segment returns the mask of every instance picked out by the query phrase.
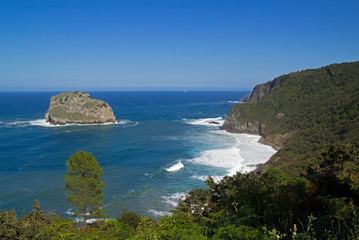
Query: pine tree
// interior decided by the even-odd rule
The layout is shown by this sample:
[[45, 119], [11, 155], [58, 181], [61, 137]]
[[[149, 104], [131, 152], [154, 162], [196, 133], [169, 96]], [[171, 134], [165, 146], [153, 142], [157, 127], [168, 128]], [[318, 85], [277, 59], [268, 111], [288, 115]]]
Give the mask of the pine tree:
[[95, 157], [91, 153], [80, 151], [71, 156], [66, 163], [67, 168], [67, 172], [65, 176], [65, 188], [67, 192], [66, 197], [67, 202], [71, 204], [77, 210], [75, 215], [82, 215], [83, 221], [83, 227], [86, 227], [86, 215], [90, 214], [95, 217], [104, 217], [101, 207], [103, 203], [103, 194], [102, 190], [105, 184], [101, 181], [101, 177], [103, 174], [103, 168], [100, 167]]

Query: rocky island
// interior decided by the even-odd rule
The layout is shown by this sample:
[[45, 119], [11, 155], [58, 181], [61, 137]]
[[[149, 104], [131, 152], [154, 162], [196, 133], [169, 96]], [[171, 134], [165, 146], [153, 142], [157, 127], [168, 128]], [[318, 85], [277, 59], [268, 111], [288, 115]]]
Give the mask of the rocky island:
[[95, 99], [87, 93], [79, 91], [74, 91], [72, 92], [65, 92], [51, 97], [49, 108], [45, 115], [46, 121], [51, 124], [58, 125], [62, 125], [71, 123], [80, 124], [85, 124], [114, 123], [116, 122], [116, 118], [111, 107], [105, 102], [101, 100]]

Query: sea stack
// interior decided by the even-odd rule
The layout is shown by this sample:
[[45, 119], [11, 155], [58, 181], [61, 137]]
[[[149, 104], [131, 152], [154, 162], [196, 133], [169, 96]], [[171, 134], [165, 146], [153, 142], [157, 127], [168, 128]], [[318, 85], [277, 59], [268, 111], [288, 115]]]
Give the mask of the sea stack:
[[95, 99], [87, 93], [79, 91], [75, 91], [71, 92], [65, 92], [51, 97], [49, 108], [45, 115], [46, 121], [54, 125], [62, 125], [71, 123], [80, 124], [93, 124], [106, 123], [110, 122], [115, 123], [116, 121], [112, 108], [104, 101]]

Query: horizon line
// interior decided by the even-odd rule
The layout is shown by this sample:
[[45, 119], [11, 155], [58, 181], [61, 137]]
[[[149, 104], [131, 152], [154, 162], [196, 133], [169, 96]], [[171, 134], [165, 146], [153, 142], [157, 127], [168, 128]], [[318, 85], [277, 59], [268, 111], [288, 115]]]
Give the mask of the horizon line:
[[139, 88], [117, 89], [94, 89], [90, 88], [80, 89], [74, 88], [76, 89], [14, 89], [0, 90], [0, 92], [63, 92], [80, 91], [101, 92], [152, 92], [150, 91], [157, 92], [181, 92], [212, 91], [228, 91], [226, 92], [235, 91], [241, 91], [245, 92], [247, 91], [251, 91], [254, 89], [236, 89], [222, 88], [224, 89], [218, 88], [165, 88]]

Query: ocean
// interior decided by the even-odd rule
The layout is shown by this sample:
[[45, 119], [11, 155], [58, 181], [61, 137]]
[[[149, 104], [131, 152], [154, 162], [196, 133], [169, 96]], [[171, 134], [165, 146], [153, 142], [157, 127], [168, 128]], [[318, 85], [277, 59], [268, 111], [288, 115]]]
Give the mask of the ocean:
[[219, 129], [231, 106], [248, 92], [229, 91], [208, 92], [204, 91], [190, 91], [186, 92], [176, 91], [152, 91], [132, 92], [89, 92], [93, 97], [109, 102], [120, 124], [52, 126], [45, 122], [44, 115], [48, 108], [51, 96], [60, 92], [0, 92], [0, 195], [1, 209], [8, 210], [15, 208], [17, 212], [30, 211], [35, 199], [39, 199], [41, 209], [47, 211], [51, 210], [63, 216], [72, 216], [74, 211], [66, 201], [66, 193], [63, 186], [66, 169], [65, 163], [71, 155], [81, 150], [91, 152], [97, 159], [104, 172], [102, 179], [105, 183], [103, 211], [111, 218], [115, 218], [125, 209], [133, 210], [140, 214], [156, 218], [164, 215], [176, 205], [179, 198], [194, 188], [206, 188], [204, 181], [209, 174], [218, 180], [227, 175], [233, 175], [237, 171], [253, 171], [253, 164], [265, 162], [276, 152], [273, 148], [258, 143], [259, 136], [244, 134], [231, 134]]

